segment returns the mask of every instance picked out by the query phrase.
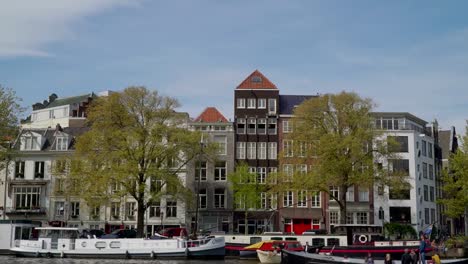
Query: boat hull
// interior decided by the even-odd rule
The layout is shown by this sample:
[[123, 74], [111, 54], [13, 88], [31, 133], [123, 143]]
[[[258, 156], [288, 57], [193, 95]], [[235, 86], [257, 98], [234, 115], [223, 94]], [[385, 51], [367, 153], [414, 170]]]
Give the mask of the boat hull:
[[260, 262], [261, 263], [268, 263], [277, 264], [281, 263], [281, 252], [271, 251], [256, 250], [257, 255]]

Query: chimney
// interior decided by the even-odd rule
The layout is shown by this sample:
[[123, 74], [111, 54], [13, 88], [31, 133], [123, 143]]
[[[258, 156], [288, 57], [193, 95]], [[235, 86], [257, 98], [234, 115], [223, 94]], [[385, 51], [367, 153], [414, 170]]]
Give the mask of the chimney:
[[54, 93], [52, 93], [49, 97], [49, 103], [52, 103], [56, 99], [59, 97]]
[[57, 123], [56, 127], [56, 131], [63, 131], [63, 130], [59, 123]]

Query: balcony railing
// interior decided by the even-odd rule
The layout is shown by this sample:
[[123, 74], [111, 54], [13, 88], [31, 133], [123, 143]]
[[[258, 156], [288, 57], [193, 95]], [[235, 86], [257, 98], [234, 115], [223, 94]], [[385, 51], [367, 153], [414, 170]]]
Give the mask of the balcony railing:
[[6, 210], [6, 214], [26, 214], [24, 213], [31, 214], [46, 214], [47, 208], [43, 207], [7, 207]]

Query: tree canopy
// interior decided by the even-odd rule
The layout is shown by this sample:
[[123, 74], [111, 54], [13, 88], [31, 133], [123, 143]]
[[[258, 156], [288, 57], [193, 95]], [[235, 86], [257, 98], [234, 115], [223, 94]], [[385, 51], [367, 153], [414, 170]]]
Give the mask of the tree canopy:
[[109, 202], [116, 198], [128, 195], [134, 198], [137, 204], [137, 232], [139, 236], [143, 236], [144, 220], [144, 211], [153, 203], [160, 200], [162, 196], [170, 197], [174, 199], [182, 199], [191, 193], [187, 191], [183, 181], [178, 175], [184, 168], [187, 163], [200, 153], [200, 133], [187, 131], [188, 115], [174, 111], [179, 105], [175, 99], [159, 95], [157, 91], [150, 91], [144, 87], [129, 87], [118, 93], [113, 93], [106, 97], [100, 97], [92, 103], [88, 115], [90, 130], [78, 138], [71, 168], [71, 177], [75, 178], [80, 187], [77, 194], [83, 198], [89, 206], [94, 206]]
[[8, 142], [9, 143], [16, 137], [19, 130], [19, 116], [24, 110], [19, 103], [21, 99], [17, 97], [15, 92], [11, 89], [0, 86], [0, 150], [0, 161], [4, 160], [10, 155]]
[[[285, 136], [280, 161], [284, 170], [279, 174], [278, 185], [272, 188], [271, 192], [279, 192], [287, 190], [306, 190], [312, 193], [321, 191], [329, 194], [331, 198], [337, 202], [340, 208], [340, 223], [346, 223], [346, 195], [349, 187], [356, 186], [363, 188], [370, 188], [377, 183], [394, 186], [401, 185], [403, 176], [395, 172], [390, 175], [383, 170], [380, 164], [391, 156], [387, 146], [387, 141], [373, 125], [373, 117], [371, 111], [375, 104], [369, 99], [364, 99], [353, 93], [342, 92], [338, 94], [328, 94], [317, 96], [305, 101], [297, 107], [291, 120], [293, 131]], [[292, 167], [285, 169], [285, 164]]]
[[445, 198], [439, 201], [447, 206], [445, 214], [451, 217], [459, 217], [464, 215], [468, 207], [468, 124], [465, 130], [465, 134], [462, 138], [462, 143], [455, 153], [451, 154], [449, 161], [449, 168], [443, 172], [443, 189]]

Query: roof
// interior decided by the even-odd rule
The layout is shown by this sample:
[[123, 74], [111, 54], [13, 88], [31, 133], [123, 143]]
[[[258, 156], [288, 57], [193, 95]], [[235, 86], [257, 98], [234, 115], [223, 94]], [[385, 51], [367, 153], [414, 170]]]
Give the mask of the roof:
[[384, 118], [389, 117], [398, 118], [406, 118], [415, 122], [423, 126], [426, 126], [428, 122], [408, 112], [372, 112], [372, 115], [375, 117], [382, 117]]
[[83, 102], [88, 101], [89, 98], [91, 98], [95, 97], [94, 93], [90, 93], [92, 94], [88, 94], [77, 96], [62, 98], [58, 98], [48, 104], [45, 108], [51, 108], [60, 106], [64, 105], [68, 105], [76, 103], [80, 103]]
[[212, 123], [216, 123], [221, 122], [226, 123], [229, 121], [214, 107], [208, 107], [193, 121], [197, 122]]
[[251, 74], [242, 82], [238, 85], [236, 89], [256, 89], [273, 90], [277, 90], [277, 88], [275, 84], [274, 84], [259, 71], [257, 70], [256, 70]]
[[[45, 140], [41, 147], [41, 151], [48, 151], [52, 149], [54, 142], [55, 144], [56, 132], [57, 132], [56, 128], [47, 128], [43, 129], [23, 129], [14, 144], [13, 148], [19, 150], [20, 148], [21, 140], [17, 140], [23, 135], [27, 133], [31, 132], [39, 134], [43, 136]], [[72, 150], [75, 149], [75, 142], [74, 138], [88, 131], [90, 127], [65, 127], [60, 132], [68, 135], [72, 138], [69, 142], [68, 150]]]
[[289, 115], [293, 114], [295, 107], [299, 105], [306, 100], [317, 96], [307, 95], [280, 95], [279, 98], [279, 112], [280, 114]]
[[450, 155], [450, 153], [454, 153], [456, 150], [458, 146], [457, 137], [456, 139], [455, 130], [453, 126], [450, 130], [439, 130], [439, 146], [441, 147], [442, 151], [442, 158], [445, 159], [449, 159]]

